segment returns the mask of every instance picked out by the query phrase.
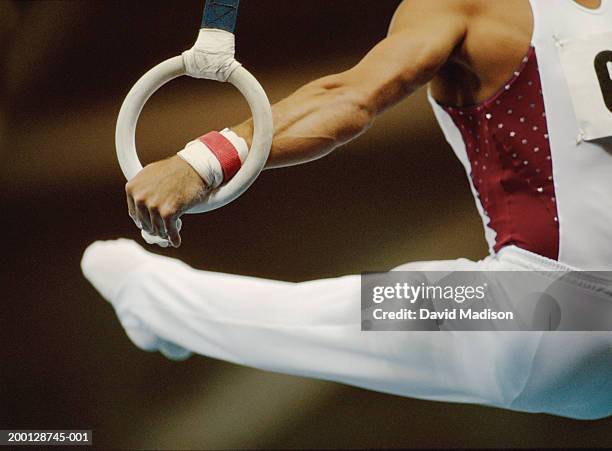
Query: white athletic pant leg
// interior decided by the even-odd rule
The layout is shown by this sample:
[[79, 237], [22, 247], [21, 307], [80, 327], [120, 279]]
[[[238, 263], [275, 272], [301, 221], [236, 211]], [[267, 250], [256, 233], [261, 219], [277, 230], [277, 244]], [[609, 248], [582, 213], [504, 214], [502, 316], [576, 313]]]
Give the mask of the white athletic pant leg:
[[[478, 332], [361, 332], [360, 277], [352, 276], [298, 283], [283, 282], [195, 270], [182, 262], [148, 253], [132, 242], [122, 240], [116, 242], [96, 243], [87, 251], [83, 260], [83, 271], [101, 293], [113, 304], [122, 324], [139, 324], [162, 341], [203, 355], [272, 371], [336, 381], [398, 395], [442, 401], [472, 403], [507, 407], [523, 389], [541, 334]], [[479, 264], [463, 260], [425, 263], [422, 270], [476, 269], [493, 264], [489, 259]], [[109, 255], [116, 262], [139, 260], [139, 264], [119, 278], [113, 275], [116, 266], [108, 264]], [[419, 263], [397, 268], [418, 270]]]
[[612, 332], [544, 332], [538, 346], [529, 375], [525, 383], [525, 387], [509, 407], [518, 410], [532, 412], [551, 412], [578, 419], [598, 419], [612, 415]]

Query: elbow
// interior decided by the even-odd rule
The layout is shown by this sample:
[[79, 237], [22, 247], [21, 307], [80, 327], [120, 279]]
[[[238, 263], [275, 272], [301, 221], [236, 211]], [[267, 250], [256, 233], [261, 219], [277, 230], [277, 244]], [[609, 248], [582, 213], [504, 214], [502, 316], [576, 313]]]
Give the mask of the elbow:
[[345, 101], [351, 112], [351, 118], [349, 126], [352, 135], [355, 136], [366, 131], [372, 124], [376, 116], [376, 111], [375, 106], [367, 94], [361, 92], [357, 89], [350, 89], [345, 94]]
[[340, 142], [345, 142], [359, 135], [367, 130], [373, 124], [376, 114], [376, 109], [374, 103], [368, 94], [356, 87], [346, 86], [334, 89], [333, 95], [334, 99], [332, 112], [343, 118], [340, 122], [337, 139]]
[[367, 130], [373, 122], [377, 112], [375, 102], [369, 91], [356, 83], [349, 77], [349, 73], [345, 72], [320, 79], [301, 88], [300, 95], [311, 100], [318, 117], [326, 124], [328, 136], [334, 141], [334, 147], [344, 144]]

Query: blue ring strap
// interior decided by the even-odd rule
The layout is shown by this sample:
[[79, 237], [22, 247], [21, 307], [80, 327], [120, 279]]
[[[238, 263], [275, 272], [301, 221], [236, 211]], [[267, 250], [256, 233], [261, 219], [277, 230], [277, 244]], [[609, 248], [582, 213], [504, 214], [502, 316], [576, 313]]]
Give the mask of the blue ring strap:
[[235, 31], [238, 13], [238, 9], [240, 0], [206, 0], [201, 26], [201, 28], [208, 28], [224, 30], [233, 33]]

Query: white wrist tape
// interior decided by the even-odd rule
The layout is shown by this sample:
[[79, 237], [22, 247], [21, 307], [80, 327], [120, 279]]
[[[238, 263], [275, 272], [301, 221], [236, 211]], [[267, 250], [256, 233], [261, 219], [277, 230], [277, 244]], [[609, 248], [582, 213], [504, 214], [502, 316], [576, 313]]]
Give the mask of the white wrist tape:
[[197, 40], [192, 48], [182, 53], [182, 55], [187, 75], [196, 78], [202, 78], [226, 82], [231, 74], [240, 64], [234, 59], [235, 51], [235, 39], [234, 34], [223, 30], [205, 28], [200, 30]]
[[[218, 134], [225, 138], [225, 144], [230, 144], [233, 149], [227, 146], [221, 149], [214, 144], [219, 141], [207, 139], [216, 132], [210, 133], [188, 143], [177, 155], [192, 167], [210, 188], [217, 188], [232, 177], [240, 166], [245, 162], [248, 155], [248, 147], [245, 140], [232, 131], [226, 128]], [[231, 152], [235, 152], [237, 157], [232, 160]], [[225, 156], [229, 156], [229, 160]]]
[[229, 140], [234, 147], [238, 153], [241, 163], [244, 164], [248, 155], [249, 149], [246, 140], [241, 137], [229, 128], [225, 128], [219, 133]]

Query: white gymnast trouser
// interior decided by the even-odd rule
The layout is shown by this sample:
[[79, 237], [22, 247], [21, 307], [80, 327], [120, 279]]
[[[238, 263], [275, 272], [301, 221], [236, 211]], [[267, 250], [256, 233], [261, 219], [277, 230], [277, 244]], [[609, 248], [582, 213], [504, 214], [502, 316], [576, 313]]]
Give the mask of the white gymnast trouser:
[[[85, 275], [113, 305], [122, 324], [134, 342], [142, 348], [161, 351], [168, 356], [183, 357], [191, 352], [265, 370], [335, 381], [391, 394], [431, 400], [480, 404], [530, 412], [542, 412], [582, 419], [602, 418], [612, 414], [612, 332], [385, 332], [361, 332], [360, 276], [356, 275], [298, 283], [276, 281], [196, 270], [177, 260], [148, 253], [131, 241], [96, 242], [86, 251], [82, 264]], [[409, 271], [455, 271], [560, 270], [559, 264], [511, 246], [479, 262], [465, 260], [409, 263], [395, 269]], [[146, 254], [146, 259], [127, 274], [118, 288], [115, 278], [101, 275], [108, 266], [108, 252], [119, 262], [130, 253]]]

